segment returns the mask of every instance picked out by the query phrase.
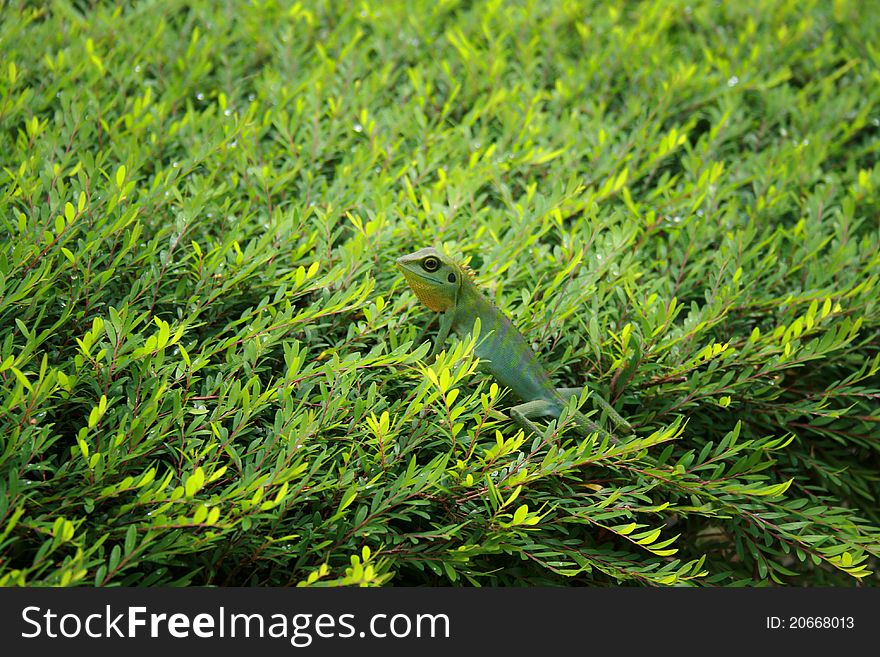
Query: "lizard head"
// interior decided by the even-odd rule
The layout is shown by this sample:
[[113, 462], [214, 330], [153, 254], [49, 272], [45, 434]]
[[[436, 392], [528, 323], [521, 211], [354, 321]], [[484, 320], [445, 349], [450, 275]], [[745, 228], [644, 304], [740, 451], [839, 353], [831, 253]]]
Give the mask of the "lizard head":
[[428, 247], [398, 258], [396, 262], [398, 268], [402, 271], [407, 282], [423, 304], [433, 311], [443, 312], [453, 306], [463, 280], [470, 277], [467, 271], [449, 258], [433, 248]]

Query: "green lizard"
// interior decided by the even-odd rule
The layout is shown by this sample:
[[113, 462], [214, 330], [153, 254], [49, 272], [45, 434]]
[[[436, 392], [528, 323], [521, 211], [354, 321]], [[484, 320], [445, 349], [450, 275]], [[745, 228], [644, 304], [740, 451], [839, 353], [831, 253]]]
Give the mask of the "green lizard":
[[[474, 352], [498, 382], [512, 391], [524, 402], [510, 409], [510, 415], [523, 429], [540, 435], [541, 431], [528, 418], [546, 416], [558, 417], [570, 398], [581, 394], [582, 388], [554, 388], [549, 376], [526, 341], [506, 315], [482, 294], [475, 284], [471, 270], [429, 247], [399, 258], [397, 264], [409, 285], [423, 304], [440, 315], [440, 328], [431, 353], [432, 357], [439, 353], [451, 330], [460, 336], [470, 334], [478, 317], [482, 334]], [[583, 433], [597, 432], [615, 442], [617, 438], [576, 410], [574, 417]], [[613, 422], [630, 434], [633, 429], [601, 396], [593, 395], [595, 400]]]

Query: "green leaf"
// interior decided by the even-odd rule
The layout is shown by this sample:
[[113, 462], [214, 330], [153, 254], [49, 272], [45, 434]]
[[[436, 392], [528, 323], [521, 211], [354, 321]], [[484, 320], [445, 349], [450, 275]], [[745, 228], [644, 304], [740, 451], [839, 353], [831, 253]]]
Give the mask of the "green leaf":
[[188, 497], [192, 496], [201, 489], [204, 484], [205, 480], [203, 469], [201, 467], [197, 467], [192, 474], [187, 477], [184, 486], [185, 495]]

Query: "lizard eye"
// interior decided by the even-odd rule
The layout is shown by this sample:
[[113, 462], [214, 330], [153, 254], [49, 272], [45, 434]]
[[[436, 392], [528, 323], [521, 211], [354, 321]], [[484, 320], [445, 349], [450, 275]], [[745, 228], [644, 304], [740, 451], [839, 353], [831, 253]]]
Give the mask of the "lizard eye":
[[437, 271], [440, 267], [440, 262], [436, 257], [430, 256], [423, 261], [422, 265], [425, 270], [429, 272], [433, 272]]

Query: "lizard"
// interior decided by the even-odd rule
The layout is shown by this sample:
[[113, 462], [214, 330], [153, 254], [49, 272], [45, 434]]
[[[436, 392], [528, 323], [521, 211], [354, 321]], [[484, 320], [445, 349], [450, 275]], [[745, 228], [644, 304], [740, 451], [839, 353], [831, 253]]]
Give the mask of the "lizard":
[[[570, 398], [581, 394], [583, 388], [556, 388], [534, 352], [507, 315], [482, 294], [474, 280], [474, 274], [467, 265], [462, 265], [429, 246], [399, 258], [395, 261], [410, 288], [427, 308], [440, 314], [440, 327], [429, 358], [435, 357], [441, 350], [451, 331], [462, 337], [472, 333], [477, 318], [484, 336], [473, 349], [480, 361], [480, 366], [488, 370], [500, 384], [508, 388], [523, 402], [509, 409], [509, 416], [527, 432], [542, 433], [530, 418], [546, 416], [558, 417]], [[573, 417], [583, 435], [596, 433], [614, 443], [618, 442], [617, 438], [575, 409]], [[632, 427], [604, 399], [594, 394], [594, 400], [617, 426], [632, 435]]]

